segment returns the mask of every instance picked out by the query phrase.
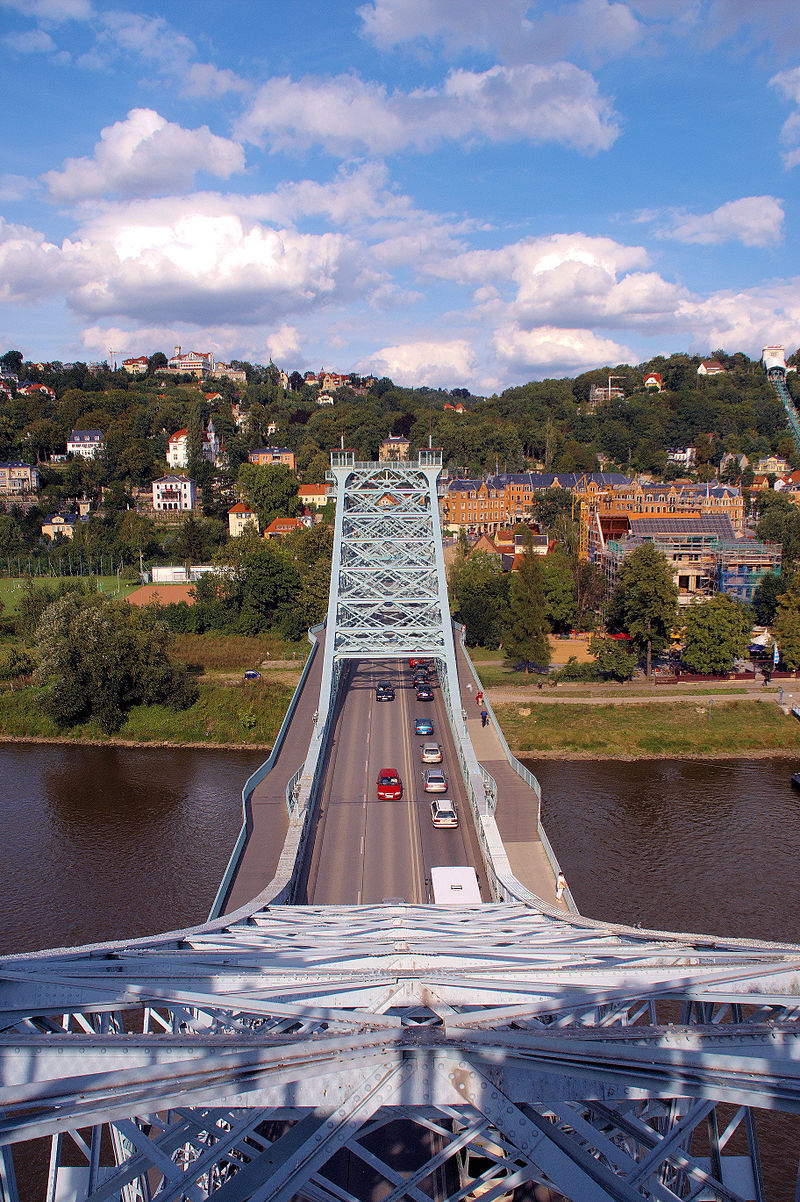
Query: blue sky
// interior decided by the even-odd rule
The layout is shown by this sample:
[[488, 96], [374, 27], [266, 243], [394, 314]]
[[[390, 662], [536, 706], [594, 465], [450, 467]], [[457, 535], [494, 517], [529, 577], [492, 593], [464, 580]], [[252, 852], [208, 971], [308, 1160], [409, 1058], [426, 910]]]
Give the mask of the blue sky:
[[150, 3], [108, 8], [96, 0], [0, 0], [0, 36], [4, 53], [3, 160], [0, 175], [0, 345], [35, 359], [117, 359], [180, 346], [288, 368], [373, 372], [396, 381], [490, 392], [512, 384], [675, 351], [743, 350], [755, 358], [765, 343], [800, 344], [797, 181], [800, 176], [800, 7], [795, 0], [729, 0], [533, 3], [522, 0], [409, 0]]

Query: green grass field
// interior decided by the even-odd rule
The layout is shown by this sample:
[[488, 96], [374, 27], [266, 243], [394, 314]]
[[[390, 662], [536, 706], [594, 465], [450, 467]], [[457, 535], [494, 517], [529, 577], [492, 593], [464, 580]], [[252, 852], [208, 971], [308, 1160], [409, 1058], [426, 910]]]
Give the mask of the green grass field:
[[536, 756], [537, 751], [565, 755], [590, 753], [605, 758], [742, 754], [755, 751], [800, 751], [800, 724], [795, 717], [785, 715], [777, 706], [746, 700], [714, 705], [701, 696], [696, 702], [660, 702], [631, 706], [614, 706], [570, 704], [503, 704], [495, 707], [495, 712], [510, 747], [519, 754]]
[[[7, 617], [14, 617], [18, 612], [20, 599], [26, 586], [22, 580], [0, 576], [0, 603], [2, 603], [2, 613]], [[99, 592], [112, 597], [125, 597], [140, 585], [117, 581], [117, 576], [72, 577], [87, 582], [92, 581]], [[34, 577], [34, 588], [55, 592], [59, 582], [59, 578], [45, 577]]]

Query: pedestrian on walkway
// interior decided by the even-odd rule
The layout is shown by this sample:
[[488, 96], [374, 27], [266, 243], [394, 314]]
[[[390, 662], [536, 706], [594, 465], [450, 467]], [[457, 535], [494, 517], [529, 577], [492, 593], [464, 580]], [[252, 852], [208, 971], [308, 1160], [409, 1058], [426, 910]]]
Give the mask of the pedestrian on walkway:
[[483, 691], [479, 691], [476, 695], [476, 703], [482, 706], [484, 698]]
[[466, 687], [467, 691], [471, 694], [472, 692], [473, 686], [471, 681], [467, 681], [466, 683]]
[[565, 890], [567, 886], [567, 883], [563, 873], [559, 872], [557, 877], [556, 886], [556, 891], [555, 896], [557, 901], [561, 902]]
[[482, 725], [482, 727], [486, 727], [488, 723], [489, 718], [488, 713], [484, 707], [480, 714]]

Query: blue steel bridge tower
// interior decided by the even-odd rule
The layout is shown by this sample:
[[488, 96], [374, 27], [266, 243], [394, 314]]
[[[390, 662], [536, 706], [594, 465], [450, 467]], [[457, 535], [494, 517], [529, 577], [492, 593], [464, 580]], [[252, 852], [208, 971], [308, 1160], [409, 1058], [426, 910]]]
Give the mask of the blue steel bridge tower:
[[[761, 1202], [765, 1198], [757, 1133], [759, 1108], [795, 1115], [800, 1107], [800, 947], [747, 940], [634, 929], [569, 914], [520, 889], [516, 900], [498, 886], [490, 841], [478, 834], [496, 900], [472, 907], [395, 904], [321, 907], [290, 904], [295, 862], [283, 862], [284, 877], [239, 909], [187, 930], [112, 943], [0, 959], [0, 1202], [34, 1202], [26, 1178], [29, 1161], [43, 1157], [44, 1202], [291, 1202], [401, 1202], [543, 1202], [566, 1198], [576, 1202]], [[333, 454], [337, 525], [319, 707], [306, 763], [286, 793], [301, 843], [315, 799], [329, 713], [347, 658], [394, 658], [416, 650], [437, 657], [466, 776], [475, 762], [460, 712], [439, 526], [437, 453], [424, 450], [412, 464], [359, 464], [346, 452]]]

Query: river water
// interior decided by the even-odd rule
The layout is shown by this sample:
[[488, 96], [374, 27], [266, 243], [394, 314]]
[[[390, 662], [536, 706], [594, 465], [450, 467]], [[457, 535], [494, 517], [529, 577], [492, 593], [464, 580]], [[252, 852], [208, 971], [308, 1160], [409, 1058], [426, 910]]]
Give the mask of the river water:
[[[261, 752], [0, 745], [0, 880], [0, 953], [136, 936], [204, 921], [241, 824], [241, 785], [264, 757]], [[526, 761], [542, 783], [546, 828], [580, 908], [587, 916], [660, 928], [800, 942], [800, 795], [789, 782], [796, 765], [789, 759], [710, 761], [533, 761]], [[769, 1199], [791, 1199], [798, 1152], [798, 1124], [782, 1116], [760, 1116]]]

